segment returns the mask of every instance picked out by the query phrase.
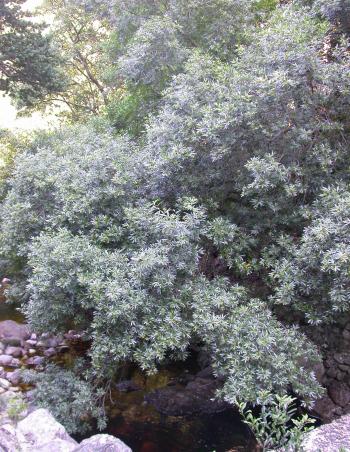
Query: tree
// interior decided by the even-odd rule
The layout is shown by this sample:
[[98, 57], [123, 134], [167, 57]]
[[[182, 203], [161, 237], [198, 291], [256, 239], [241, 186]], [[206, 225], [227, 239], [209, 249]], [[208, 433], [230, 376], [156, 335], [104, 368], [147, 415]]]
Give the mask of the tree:
[[53, 43], [60, 56], [62, 67], [66, 77], [66, 84], [63, 90], [51, 94], [45, 97], [40, 105], [41, 109], [52, 109], [54, 113], [66, 118], [71, 122], [84, 122], [90, 116], [99, 114], [108, 103], [108, 99], [114, 88], [107, 85], [103, 76], [110, 64], [105, 57], [104, 45], [108, 38], [108, 26], [106, 21], [96, 20], [82, 8], [72, 2], [66, 2], [62, 0], [47, 0], [42, 8], [42, 13], [52, 15], [52, 24], [50, 28]]
[[32, 22], [22, 8], [23, 0], [2, 0], [0, 4], [0, 34], [1, 38], [0, 51], [0, 89], [15, 99], [19, 106], [33, 107], [38, 99], [41, 99], [50, 93], [60, 91], [64, 85], [63, 78], [58, 65], [59, 59], [51, 44], [51, 38], [43, 33], [43, 26]]
[[[296, 1], [277, 7], [275, 2], [215, 1], [105, 2], [96, 12], [117, 29], [109, 41], [111, 62], [117, 62], [110, 74], [123, 79], [122, 93], [110, 111], [118, 130], [91, 122], [38, 137], [16, 160], [12, 177], [8, 180], [0, 214], [0, 247], [5, 271], [15, 280], [8, 293], [22, 299], [22, 308], [32, 326], [39, 331], [79, 328], [88, 340], [90, 369], [82, 377], [105, 384], [127, 360], [138, 364], [145, 372], [152, 372], [169, 359], [184, 359], [194, 345], [208, 352], [214, 372], [223, 382], [219, 395], [233, 404], [240, 397], [255, 404], [266, 391], [281, 395], [292, 390], [309, 402], [322, 392], [311, 366], [320, 360], [319, 349], [299, 330], [295, 317], [305, 324], [335, 319], [338, 312], [349, 312], [348, 221], [350, 83], [348, 49], [341, 38], [332, 51], [332, 58], [324, 58], [323, 51], [330, 25], [323, 16]], [[286, 306], [281, 316], [279, 304]]]

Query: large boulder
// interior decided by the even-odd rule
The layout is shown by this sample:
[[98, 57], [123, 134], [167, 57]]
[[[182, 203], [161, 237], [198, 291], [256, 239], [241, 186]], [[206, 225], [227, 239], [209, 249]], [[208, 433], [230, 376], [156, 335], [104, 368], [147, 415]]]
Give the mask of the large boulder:
[[21, 451], [20, 445], [15, 433], [14, 427], [13, 426], [8, 424], [9, 425], [2, 425], [0, 428], [0, 451], [13, 452]]
[[71, 449], [66, 443], [66, 449], [61, 449], [65, 451], [72, 450], [77, 446], [77, 442], [71, 438], [64, 427], [56, 421], [52, 415], [45, 409], [38, 409], [34, 411], [24, 419], [18, 423], [17, 430], [17, 436], [21, 444], [26, 451], [42, 450], [43, 451], [53, 451], [57, 449], [50, 448], [50, 443], [57, 442], [56, 440], [61, 440], [72, 445]]
[[82, 441], [79, 446], [75, 448], [73, 452], [133, 452], [130, 448], [120, 440], [110, 435], [104, 434], [99, 434], [93, 436], [88, 439]]
[[72, 442], [60, 439], [54, 439], [45, 444], [39, 446], [35, 446], [28, 448], [27, 448], [25, 452], [71, 452], [75, 449], [75, 445]]
[[324, 425], [307, 434], [305, 439], [302, 444], [304, 452], [338, 452], [341, 450], [350, 450], [350, 415], [346, 415], [339, 419], [332, 422], [332, 423]]

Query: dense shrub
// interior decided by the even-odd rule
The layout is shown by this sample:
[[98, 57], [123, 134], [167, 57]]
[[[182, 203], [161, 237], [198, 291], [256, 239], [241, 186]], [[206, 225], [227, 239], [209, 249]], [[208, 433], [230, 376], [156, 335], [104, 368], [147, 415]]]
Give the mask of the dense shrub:
[[295, 1], [277, 8], [275, 1], [245, 1], [237, 0], [148, 2], [136, 0], [104, 2], [96, 10], [116, 31], [109, 43], [109, 53], [114, 46], [115, 77], [120, 77], [124, 87], [106, 108], [112, 127], [107, 128], [96, 121], [37, 138], [16, 160], [12, 176], [7, 182], [0, 215], [1, 223], [0, 244], [4, 271], [13, 276], [12, 295], [22, 299], [22, 308], [32, 326], [39, 331], [79, 328], [89, 341], [90, 377], [104, 386], [127, 360], [137, 363], [146, 372], [156, 372], [159, 365], [171, 359], [184, 359], [194, 344], [207, 351], [216, 375], [224, 378], [220, 396], [233, 403], [238, 398], [256, 403], [265, 391], [282, 394], [291, 389], [309, 402], [322, 392], [311, 367], [320, 360], [317, 348], [293, 325], [286, 326], [277, 315], [276, 304], [285, 304], [284, 319], [290, 324], [296, 310], [301, 319], [313, 323], [337, 318], [338, 314], [349, 310], [348, 226], [349, 222], [349, 56], [344, 40], [325, 58], [324, 49], [330, 24], [312, 8]]

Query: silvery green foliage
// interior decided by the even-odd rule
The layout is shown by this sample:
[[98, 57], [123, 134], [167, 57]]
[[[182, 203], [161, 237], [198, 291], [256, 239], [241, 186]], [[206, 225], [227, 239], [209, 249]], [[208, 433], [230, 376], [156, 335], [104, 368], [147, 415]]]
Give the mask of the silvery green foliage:
[[[139, 180], [135, 175], [139, 156], [126, 157], [126, 150], [133, 149], [132, 143], [124, 138], [112, 139], [108, 134], [95, 136], [95, 132], [77, 129], [51, 138], [42, 149], [36, 149], [20, 158], [5, 205], [5, 212], [10, 212], [10, 204], [25, 203], [27, 215], [18, 216], [15, 209], [11, 228], [3, 222], [2, 240], [12, 254], [21, 253], [28, 282], [26, 292], [28, 299], [22, 306], [30, 324], [37, 331], [63, 331], [69, 327], [83, 330], [91, 343], [90, 351], [92, 370], [97, 377], [112, 378], [120, 363], [132, 361], [148, 372], [155, 372], [158, 365], [168, 358], [184, 359], [192, 342], [202, 341], [210, 351], [217, 373], [228, 379], [222, 393], [231, 401], [237, 389], [253, 400], [263, 388], [282, 392], [291, 382], [297, 391], [309, 396], [317, 392], [317, 384], [312, 375], [299, 369], [300, 352], [314, 361], [316, 352], [297, 331], [287, 329], [275, 320], [263, 302], [254, 299], [242, 288], [230, 289], [221, 281], [205, 282], [198, 274], [203, 245], [209, 240], [226, 248], [234, 266], [242, 265], [238, 252], [247, 250], [252, 244], [244, 232], [224, 220], [208, 221], [206, 211], [189, 198], [183, 200], [171, 211], [146, 200], [135, 202], [133, 194], [137, 193]], [[249, 330], [245, 343], [240, 335]], [[250, 349], [252, 359], [246, 361]], [[264, 337], [267, 342], [256, 340]], [[275, 353], [266, 353], [269, 348]]]
[[334, 24], [340, 27], [340, 30], [350, 34], [350, 0], [316, 0], [314, 3], [314, 9], [322, 14], [330, 20]]
[[195, 330], [204, 341], [213, 359], [213, 366], [216, 374], [225, 377], [225, 383], [220, 393], [229, 403], [234, 403], [238, 399], [256, 401], [266, 390], [281, 394], [290, 382], [297, 393], [307, 395], [311, 400], [321, 393], [314, 374], [301, 365], [307, 351], [310, 367], [318, 361], [317, 349], [308, 343], [307, 339], [295, 328], [286, 328], [275, 318], [265, 303], [257, 299], [252, 299], [244, 288], [239, 286], [230, 286], [223, 280], [217, 279], [210, 283], [203, 279], [193, 284], [192, 293], [194, 314], [193, 319]]
[[119, 45], [117, 50], [118, 60], [116, 77], [122, 75], [126, 80], [133, 83], [151, 85], [158, 93], [169, 78], [180, 70], [193, 49], [201, 49], [222, 59], [230, 58], [237, 52], [237, 48], [252, 28], [256, 18], [255, 1], [251, 0], [170, 0], [166, 1], [158, 0], [149, 1], [145, 0], [116, 0], [112, 2], [103, 2], [103, 7], [97, 5], [96, 9], [104, 14], [109, 10], [109, 19], [116, 30]]
[[349, 138], [341, 122], [348, 107], [349, 95], [348, 60], [340, 57], [329, 63], [321, 61], [318, 50], [325, 28], [316, 21], [308, 10], [288, 6], [278, 10], [239, 59], [228, 65], [219, 62], [202, 54], [195, 54], [186, 65], [185, 72], [176, 76], [164, 96], [164, 106], [150, 122], [147, 129], [145, 153], [153, 157], [153, 170], [157, 177], [151, 181], [154, 193], [172, 197], [176, 193], [225, 199], [242, 190], [242, 185], [249, 182], [250, 177], [243, 168], [250, 159], [259, 158], [251, 161], [250, 168], [270, 155], [291, 175], [295, 199], [302, 189], [303, 196], [311, 196], [320, 189], [331, 173], [337, 172], [340, 177], [348, 177], [344, 168], [348, 161], [347, 145]]
[[26, 257], [31, 240], [44, 229], [65, 226], [77, 233], [97, 230], [101, 233], [109, 229], [108, 219], [117, 219], [121, 212], [120, 208], [122, 203], [128, 196], [128, 184], [132, 181], [137, 157], [129, 167], [129, 156], [133, 151], [133, 145], [128, 138], [121, 137], [115, 140], [110, 133], [99, 133], [87, 127], [80, 128], [76, 127], [56, 134], [41, 141], [26, 153], [22, 153], [18, 156], [14, 173], [8, 184], [8, 193], [1, 210], [1, 244], [3, 254], [9, 256]]
[[339, 314], [349, 311], [350, 305], [349, 273], [350, 269], [350, 230], [349, 225], [350, 195], [347, 188], [333, 187], [324, 190], [311, 210], [311, 223], [304, 231], [300, 241], [289, 245], [287, 256], [277, 261], [272, 273], [276, 285], [274, 298], [277, 303], [285, 304], [305, 313], [306, 317], [310, 323], [318, 323], [336, 318]]
[[[159, 364], [170, 358], [183, 359], [194, 342], [208, 349], [216, 374], [224, 378], [221, 395], [232, 402], [238, 397], [255, 402], [265, 390], [281, 393], [290, 387], [310, 400], [320, 392], [314, 374], [301, 364], [306, 360], [317, 362], [316, 350], [295, 327], [287, 328], [271, 314], [272, 303], [282, 303], [304, 313], [309, 322], [317, 322], [349, 309], [348, 190], [324, 187], [349, 184], [349, 126], [350, 84], [346, 46], [335, 48], [330, 61], [321, 54], [329, 24], [319, 20], [311, 10], [291, 4], [278, 8], [254, 33], [254, 39], [245, 41], [241, 30], [251, 30], [250, 1], [129, 1], [103, 2], [103, 13], [111, 10], [120, 43], [115, 63], [128, 83], [126, 114], [142, 105], [134, 118], [150, 116], [144, 133], [137, 140], [87, 126], [57, 133], [38, 141], [19, 158], [1, 210], [1, 250], [11, 265], [20, 265], [27, 282], [24, 309], [31, 325], [41, 331], [80, 328], [91, 342], [90, 355], [93, 376], [112, 378], [120, 362], [133, 361], [146, 371], [155, 372]], [[234, 286], [221, 277], [203, 279], [203, 262], [207, 256], [221, 259], [224, 274]], [[266, 285], [267, 266], [272, 268], [272, 288]], [[270, 303], [264, 302], [271, 290], [276, 293]]]
[[170, 75], [179, 71], [183, 63], [188, 55], [188, 51], [179, 43], [177, 25], [166, 17], [159, 17], [155, 16], [143, 24], [136, 32], [124, 55], [119, 60], [118, 69], [118, 73], [132, 82], [156, 86], [158, 89], [162, 87], [164, 81], [168, 79]]
[[83, 433], [91, 428], [91, 422], [93, 418], [99, 418], [99, 429], [105, 428], [105, 415], [103, 407], [99, 400], [103, 395], [84, 375], [82, 371], [82, 363], [77, 363], [74, 369], [67, 370], [52, 364], [47, 365], [44, 372], [24, 371], [24, 380], [28, 383], [36, 385], [34, 392], [36, 406], [48, 409], [57, 420], [59, 422], [63, 424], [69, 433]]
[[[241, 169], [249, 159], [273, 153], [277, 161], [286, 166], [286, 170], [297, 179], [302, 175], [307, 184], [302, 191], [311, 195], [323, 185], [330, 173], [336, 171], [347, 177], [343, 167], [348, 158], [347, 147], [348, 137], [341, 122], [344, 112], [348, 110], [349, 94], [348, 61], [340, 58], [328, 64], [320, 59], [318, 52], [324, 27], [319, 25], [305, 9], [297, 9], [290, 6], [277, 11], [267, 26], [257, 35], [254, 43], [246, 49], [241, 58], [228, 65], [221, 65], [216, 61], [200, 54], [191, 58], [184, 73], [175, 77], [164, 97], [164, 108], [149, 122], [145, 152], [153, 157], [156, 177], [153, 181], [154, 193], [169, 196], [175, 193], [211, 194], [215, 199], [226, 198], [236, 191], [241, 191], [242, 182], [241, 177], [247, 174]], [[296, 179], [297, 194], [302, 183]]]

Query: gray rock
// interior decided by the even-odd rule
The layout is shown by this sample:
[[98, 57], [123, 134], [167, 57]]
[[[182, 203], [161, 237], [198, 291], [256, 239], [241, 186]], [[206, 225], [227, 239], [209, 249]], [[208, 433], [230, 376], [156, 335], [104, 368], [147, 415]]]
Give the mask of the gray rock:
[[9, 381], [5, 379], [1, 378], [0, 379], [0, 387], [6, 390], [10, 388], [11, 385]]
[[324, 396], [316, 401], [313, 408], [313, 412], [323, 420], [323, 421], [328, 422], [333, 419], [333, 418], [337, 411], [337, 407], [332, 400], [328, 396]]
[[13, 359], [13, 357], [9, 355], [0, 355], [0, 365], [5, 367], [10, 366], [11, 363]]
[[[40, 450], [39, 447], [47, 445], [49, 443], [58, 439], [70, 443], [75, 446], [78, 444], [70, 437], [63, 426], [57, 422], [51, 414], [46, 409], [37, 409], [30, 414], [24, 419], [18, 423], [17, 430], [18, 437], [22, 437], [27, 444], [29, 449], [31, 447], [33, 451], [36, 450]], [[56, 449], [50, 449], [53, 451]]]
[[126, 393], [140, 390], [141, 388], [136, 383], [131, 380], [125, 380], [115, 385], [115, 387], [118, 391], [122, 392], [126, 392]]
[[93, 435], [92, 437], [81, 442], [79, 446], [75, 448], [73, 452], [133, 452], [127, 445], [117, 438], [110, 435], [104, 434]]
[[26, 344], [30, 346], [31, 347], [37, 345], [37, 340], [31, 339], [27, 340], [26, 339]]
[[332, 423], [324, 425], [307, 434], [303, 444], [303, 450], [306, 452], [338, 452], [342, 448], [346, 450], [350, 450], [350, 415], [346, 415], [339, 419], [332, 422]]
[[12, 452], [17, 452], [21, 450], [19, 442], [15, 434], [15, 431], [12, 425], [4, 425], [0, 427], [0, 449], [1, 451]]
[[23, 351], [21, 347], [8, 346], [6, 349], [5, 353], [6, 355], [10, 355], [16, 358], [21, 358], [19, 357], [23, 356]]
[[340, 364], [345, 364], [350, 365], [350, 354], [348, 353], [335, 353], [334, 356], [335, 361]]
[[29, 366], [35, 366], [42, 365], [44, 363], [45, 359], [42, 357], [38, 356], [34, 356], [32, 357], [31, 357], [26, 360], [26, 364]]
[[19, 359], [15, 358], [12, 358], [11, 363], [7, 366], [13, 368], [17, 368], [21, 367], [21, 363]]
[[27, 447], [25, 452], [71, 452], [77, 447], [72, 442], [63, 440], [61, 439], [55, 439], [47, 443], [40, 446], [35, 445], [34, 447]]
[[183, 388], [169, 386], [157, 389], [145, 395], [145, 401], [155, 407], [158, 412], [171, 416], [183, 416], [195, 414], [211, 414], [223, 411], [229, 407], [229, 404], [224, 401], [215, 399], [215, 394], [221, 383], [213, 378], [203, 378], [197, 377]]
[[335, 381], [333, 382], [332, 382], [328, 389], [328, 392], [330, 397], [336, 405], [338, 405], [342, 407], [346, 406], [350, 401], [350, 388], [344, 383], [339, 381]]
[[47, 357], [51, 357], [55, 355], [56, 355], [56, 350], [53, 348], [52, 347], [48, 348], [48, 349], [44, 351], [44, 356]]
[[6, 373], [6, 378], [11, 384], [16, 386], [20, 383], [22, 378], [21, 377], [22, 373], [21, 370], [17, 369], [15, 371]]

